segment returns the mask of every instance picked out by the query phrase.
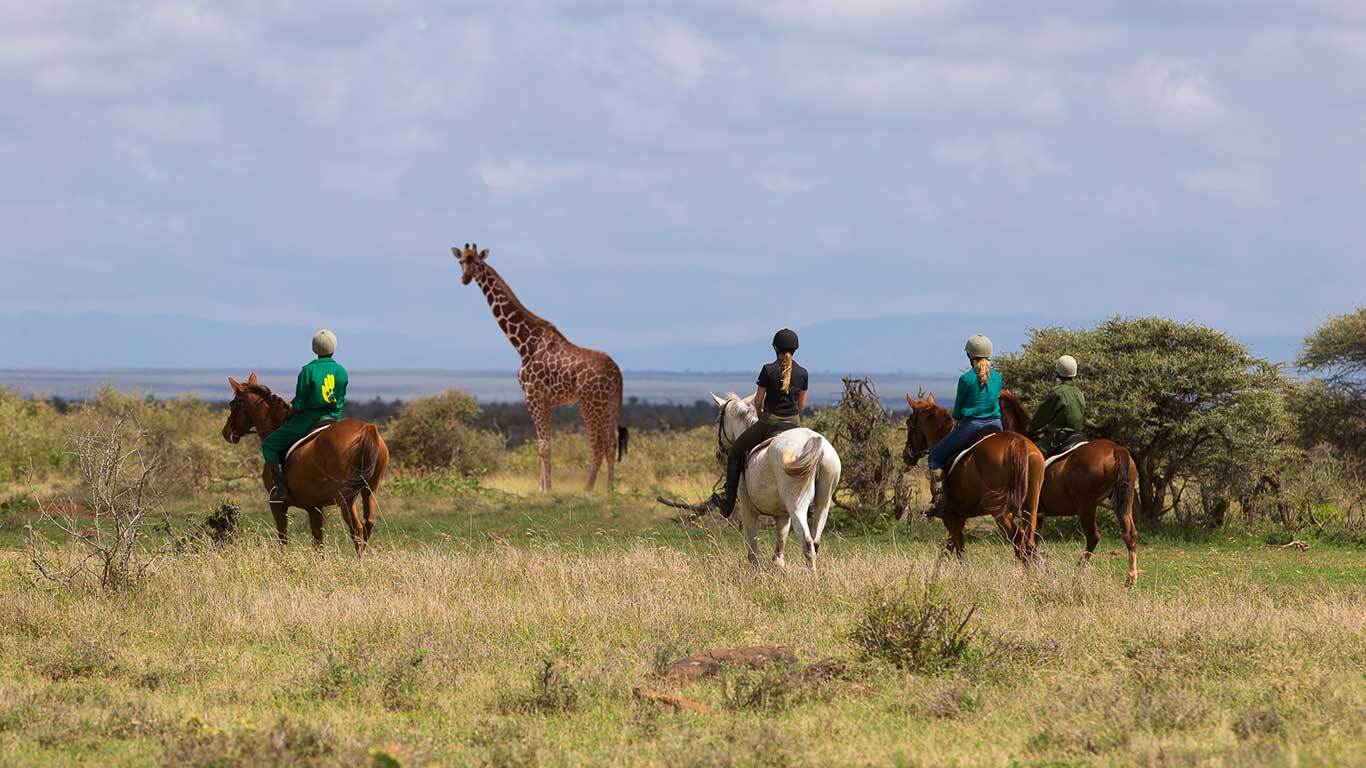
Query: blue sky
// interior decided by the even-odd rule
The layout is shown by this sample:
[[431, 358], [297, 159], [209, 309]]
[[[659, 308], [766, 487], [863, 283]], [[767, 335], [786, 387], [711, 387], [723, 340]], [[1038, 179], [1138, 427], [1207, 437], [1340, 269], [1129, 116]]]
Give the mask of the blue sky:
[[477, 289], [461, 286], [448, 246], [477, 240], [527, 303], [582, 343], [607, 348], [740, 339], [823, 320], [946, 311], [1098, 318], [1112, 313], [1173, 315], [1242, 333], [1301, 333], [1366, 297], [1366, 4], [1355, 2], [973, 2], [969, 0], [811, 0], [782, 3], [568, 3], [428, 4], [395, 0], [316, 3], [18, 2], [0, 1], [0, 232], [0, 313], [147, 315], [467, 339], [477, 347], [500, 341]]

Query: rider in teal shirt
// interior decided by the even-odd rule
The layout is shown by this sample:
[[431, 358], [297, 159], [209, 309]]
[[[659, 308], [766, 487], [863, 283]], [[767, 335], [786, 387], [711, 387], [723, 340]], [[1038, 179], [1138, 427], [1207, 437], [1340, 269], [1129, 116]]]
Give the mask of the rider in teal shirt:
[[959, 378], [952, 416], [957, 422], [950, 433], [932, 447], [928, 457], [932, 500], [930, 509], [925, 513], [930, 517], [942, 516], [944, 503], [943, 489], [945, 464], [955, 455], [968, 447], [981, 435], [989, 431], [999, 432], [1003, 430], [999, 400], [1002, 387], [1002, 376], [989, 366], [993, 349], [991, 342], [986, 336], [978, 335], [968, 340], [965, 350], [972, 367]]

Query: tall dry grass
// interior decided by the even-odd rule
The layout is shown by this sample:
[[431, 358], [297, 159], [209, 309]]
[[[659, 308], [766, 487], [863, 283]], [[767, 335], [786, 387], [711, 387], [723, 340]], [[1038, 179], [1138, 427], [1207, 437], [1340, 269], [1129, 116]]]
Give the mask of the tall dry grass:
[[[743, 567], [738, 546], [727, 539], [685, 551], [625, 540], [613, 547], [425, 545], [391, 549], [363, 561], [255, 542], [171, 557], [129, 595], [37, 590], [26, 583], [19, 557], [5, 555], [0, 613], [0, 762], [353, 765], [387, 755], [413, 765], [825, 765], [1190, 764], [1329, 765], [1356, 759], [1365, 733], [1366, 595], [1361, 588], [1276, 590], [1230, 576], [1213, 577], [1200, 590], [1126, 591], [1117, 580], [1059, 570], [1023, 577], [1004, 549], [976, 553], [973, 564], [940, 566], [928, 547], [831, 550], [819, 577]], [[972, 646], [960, 662], [933, 673], [906, 672], [865, 653], [850, 637], [876, 594], [932, 582], [959, 609], [974, 606]], [[663, 661], [707, 648], [754, 644], [790, 645], [804, 663], [833, 658], [841, 672], [831, 680], [807, 679], [798, 668], [698, 684], [680, 692], [713, 708], [713, 714], [670, 714], [632, 698], [634, 686], [668, 687], [652, 675]]]

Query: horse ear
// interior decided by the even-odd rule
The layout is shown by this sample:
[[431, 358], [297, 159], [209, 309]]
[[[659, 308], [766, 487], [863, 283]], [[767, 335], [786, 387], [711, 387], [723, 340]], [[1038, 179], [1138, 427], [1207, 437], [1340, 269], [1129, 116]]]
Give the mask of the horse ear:
[[747, 396], [740, 401], [746, 405], [752, 405], [757, 393]]
[[258, 378], [256, 373], [252, 372], [249, 376], [247, 381], [247, 385], [252, 386], [258, 385]]
[[906, 401], [911, 408], [914, 409], [916, 404], [908, 392], [905, 396]]
[[232, 377], [228, 377], [228, 382], [235, 393], [236, 392], [240, 392], [244, 386]]
[[935, 405], [935, 397], [932, 392], [928, 394], [926, 399], [929, 405]]
[[724, 407], [727, 401], [721, 398], [714, 393], [709, 393], [711, 397], [718, 407]]

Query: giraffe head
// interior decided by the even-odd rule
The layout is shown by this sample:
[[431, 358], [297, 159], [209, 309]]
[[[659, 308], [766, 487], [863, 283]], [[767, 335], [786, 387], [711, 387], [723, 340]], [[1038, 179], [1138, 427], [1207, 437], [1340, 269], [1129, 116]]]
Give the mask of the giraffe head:
[[477, 245], [466, 243], [463, 248], [452, 247], [452, 253], [461, 265], [462, 271], [461, 281], [463, 285], [467, 285], [474, 279], [477, 268], [485, 261], [488, 255], [488, 249], [480, 250]]

